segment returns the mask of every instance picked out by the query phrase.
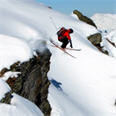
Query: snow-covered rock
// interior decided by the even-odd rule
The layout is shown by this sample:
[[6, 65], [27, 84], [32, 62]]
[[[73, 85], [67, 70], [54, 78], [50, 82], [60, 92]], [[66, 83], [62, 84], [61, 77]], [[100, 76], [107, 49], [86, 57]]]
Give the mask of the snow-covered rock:
[[[11, 47], [11, 52], [13, 56], [4, 55], [8, 57], [4, 58], [3, 59], [3, 55], [0, 56], [0, 60], [6, 61], [6, 65], [2, 65], [1, 68], [5, 66], [9, 67], [11, 63], [20, 60], [22, 61], [27, 60], [31, 57], [36, 49], [42, 49], [37, 47], [42, 39], [45, 41], [47, 46], [52, 53], [50, 70], [48, 75], [50, 79], [54, 79], [62, 83], [62, 91], [58, 90], [52, 85], [49, 89], [49, 95], [48, 99], [52, 107], [52, 111], [51, 116], [83, 116], [116, 116], [116, 108], [114, 105], [116, 97], [116, 59], [112, 57], [107, 56], [101, 53], [87, 40], [87, 36], [97, 33], [98, 31], [97, 29], [76, 19], [71, 16], [68, 16], [48, 8], [47, 6], [38, 3], [31, 0], [19, 0], [21, 1], [13, 0], [0, 0], [0, 34], [7, 36], [7, 41], [5, 42], [4, 41], [0, 44], [6, 52], [4, 53], [8, 53], [10, 44], [11, 45], [15, 47]], [[66, 54], [60, 50], [52, 46], [52, 45], [49, 41], [50, 37], [55, 41], [60, 45], [60, 44], [57, 40], [56, 31], [63, 26], [69, 28], [73, 28], [74, 32], [71, 36], [72, 37], [73, 47], [83, 49], [77, 52], [73, 51], [68, 51], [68, 52], [78, 58], [74, 59]], [[31, 116], [36, 116], [39, 111], [40, 110], [36, 110], [36, 107], [30, 103], [26, 103], [24, 99], [16, 97], [18, 99], [14, 100], [13, 105], [17, 104], [16, 105], [15, 107], [9, 107], [9, 105], [4, 104], [0, 104], [0, 115], [4, 116], [5, 111], [9, 116], [12, 116], [18, 113], [18, 115]], [[15, 45], [16, 45], [22, 50], [18, 53], [24, 53], [18, 56], [14, 49], [18, 50]], [[97, 25], [100, 29], [107, 29], [101, 25]], [[113, 21], [116, 19], [112, 17], [112, 21], [108, 19], [108, 23]], [[7, 87], [4, 92], [9, 91], [9, 87]], [[16, 107], [17, 106], [20, 109], [15, 110]], [[24, 107], [21, 107], [22, 105], [24, 102]], [[13, 44], [13, 41], [17, 43]], [[113, 25], [111, 22], [110, 26]], [[9, 109], [11, 110], [9, 114]], [[8, 42], [9, 44], [5, 44]], [[7, 45], [9, 45], [7, 49]], [[5, 60], [8, 59], [8, 61]]]

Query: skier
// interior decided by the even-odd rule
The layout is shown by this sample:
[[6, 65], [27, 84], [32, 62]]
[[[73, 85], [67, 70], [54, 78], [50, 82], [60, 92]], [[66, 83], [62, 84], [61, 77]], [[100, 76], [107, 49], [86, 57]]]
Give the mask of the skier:
[[71, 29], [66, 29], [63, 27], [57, 32], [58, 38], [58, 39], [61, 43], [62, 42], [61, 48], [65, 49], [69, 42], [70, 42], [70, 47], [73, 48], [71, 39], [70, 34], [73, 33], [73, 29], [69, 28]]

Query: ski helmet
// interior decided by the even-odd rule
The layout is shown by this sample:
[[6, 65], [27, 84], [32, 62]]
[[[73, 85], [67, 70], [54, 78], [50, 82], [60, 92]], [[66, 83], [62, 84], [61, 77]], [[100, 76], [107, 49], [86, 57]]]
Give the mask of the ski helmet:
[[72, 28], [69, 29], [71, 34], [72, 32], [73, 34], [73, 29]]

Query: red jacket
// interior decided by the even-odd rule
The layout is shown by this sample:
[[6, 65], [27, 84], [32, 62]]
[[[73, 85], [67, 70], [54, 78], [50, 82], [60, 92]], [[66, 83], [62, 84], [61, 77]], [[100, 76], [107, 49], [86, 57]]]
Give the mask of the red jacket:
[[65, 30], [65, 31], [62, 35], [57, 38], [59, 39], [63, 39], [65, 37], [69, 40], [71, 40], [70, 34], [70, 30]]

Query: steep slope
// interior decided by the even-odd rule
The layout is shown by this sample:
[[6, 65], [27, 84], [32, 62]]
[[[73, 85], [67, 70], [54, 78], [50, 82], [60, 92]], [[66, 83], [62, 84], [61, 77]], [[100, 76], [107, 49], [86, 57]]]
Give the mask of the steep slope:
[[[78, 20], [78, 21], [74, 18], [58, 12], [48, 8], [47, 6], [37, 3], [33, 1], [21, 0], [20, 1], [14, 0], [2, 0], [0, 3], [0, 33], [9, 36], [15, 37], [24, 42], [26, 42], [32, 51], [32, 55], [36, 49], [40, 51], [44, 49], [44, 47], [40, 48], [40, 43], [46, 43], [48, 47], [52, 53], [50, 70], [48, 75], [50, 80], [53, 78], [57, 81], [62, 83], [61, 90], [55, 88], [52, 83], [49, 89], [49, 95], [48, 99], [52, 107], [52, 111], [51, 116], [75, 116], [75, 114], [79, 116], [116, 116], [116, 109], [114, 105], [116, 97], [116, 74], [115, 70], [116, 66], [116, 59], [105, 55], [101, 53], [87, 40], [87, 36], [98, 32], [97, 29]], [[54, 47], [52, 47], [49, 41], [50, 38], [57, 42], [56, 31], [63, 26], [67, 28], [71, 28], [70, 27], [74, 29], [74, 34], [71, 35], [74, 48], [81, 48], [82, 50], [78, 52], [68, 51], [68, 52], [78, 58], [74, 59], [69, 56], [65, 54], [60, 50]]]

